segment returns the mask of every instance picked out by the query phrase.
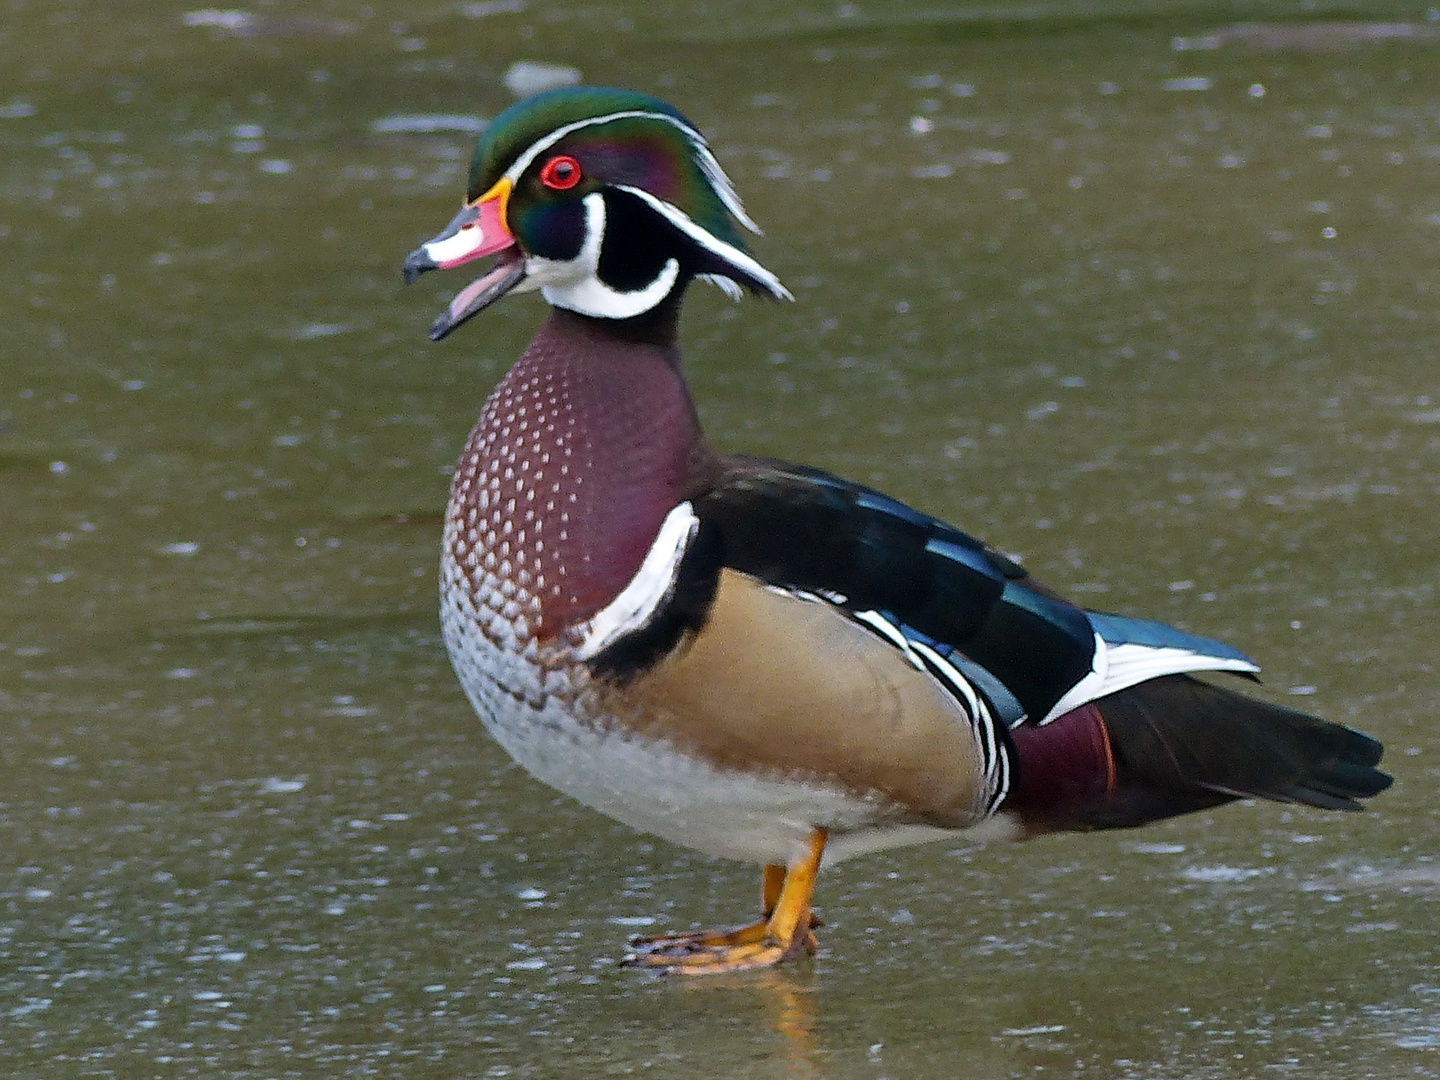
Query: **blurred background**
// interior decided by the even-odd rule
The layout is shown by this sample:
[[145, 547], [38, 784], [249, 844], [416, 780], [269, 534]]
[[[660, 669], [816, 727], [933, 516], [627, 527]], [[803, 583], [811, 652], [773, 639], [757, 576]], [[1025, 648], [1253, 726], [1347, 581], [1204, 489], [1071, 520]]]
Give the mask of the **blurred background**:
[[[1440, 9], [1425, 3], [1183, 0], [999, 3], [544, 0], [261, 2], [220, 10], [147, 0], [4, 0], [0, 15], [0, 858], [0, 1072], [9, 1077], [967, 1077], [1387, 1077], [1440, 1075], [1440, 871], [1435, 803], [1440, 475]], [[453, 215], [476, 133], [518, 94], [575, 80], [632, 87], [670, 99], [704, 129], [765, 233], [753, 247], [797, 296], [786, 306], [693, 291], [684, 328], [691, 388], [717, 446], [814, 463], [880, 487], [991, 541], [1088, 606], [1159, 618], [1237, 644], [1266, 665], [1265, 695], [1377, 733], [1398, 783], [1363, 817], [1241, 805], [1135, 832], [981, 848], [961, 841], [850, 862], [821, 876], [822, 951], [816, 962], [697, 987], [613, 968], [628, 933], [733, 922], [753, 912], [757, 874], [638, 837], [531, 782], [485, 737], [448, 669], [434, 615], [438, 533], [452, 463], [489, 390], [540, 323], [542, 301], [512, 297], [439, 346], [425, 332], [466, 272], [401, 287], [400, 260]]]

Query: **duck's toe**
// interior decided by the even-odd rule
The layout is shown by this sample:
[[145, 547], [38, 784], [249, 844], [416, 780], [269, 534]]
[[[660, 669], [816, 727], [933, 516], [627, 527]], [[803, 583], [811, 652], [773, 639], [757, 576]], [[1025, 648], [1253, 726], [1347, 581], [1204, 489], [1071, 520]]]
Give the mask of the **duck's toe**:
[[762, 894], [767, 916], [757, 922], [732, 929], [632, 938], [631, 943], [635, 950], [622, 958], [621, 966], [646, 968], [664, 973], [691, 974], [718, 974], [767, 968], [804, 952], [812, 956], [818, 950], [813, 928], [820, 924], [810, 909], [815, 881], [827, 836], [826, 829], [814, 829], [805, 851], [784, 868], [767, 866]]
[[670, 973], [685, 975], [720, 974], [764, 969], [796, 956], [802, 951], [813, 956], [818, 948], [813, 930], [796, 931], [787, 942], [767, 932], [768, 923], [760, 923], [733, 931], [718, 932], [713, 934], [675, 935], [646, 944], [622, 959], [621, 966], [643, 968], [666, 974]]

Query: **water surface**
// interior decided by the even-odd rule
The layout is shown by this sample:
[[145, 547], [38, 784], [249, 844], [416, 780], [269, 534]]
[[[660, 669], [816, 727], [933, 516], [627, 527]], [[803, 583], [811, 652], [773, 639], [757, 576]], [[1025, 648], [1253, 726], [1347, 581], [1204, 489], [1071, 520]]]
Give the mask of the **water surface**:
[[[782, 1077], [1382, 1077], [1440, 1074], [1434, 727], [1440, 435], [1438, 45], [1424, 4], [1347, 7], [1415, 34], [1223, 29], [1303, 14], [1303, 4], [717, 5], [375, 2], [218, 8], [11, 1], [0, 27], [0, 253], [0, 759], [0, 1058], [5, 1076]], [[478, 123], [513, 100], [505, 78], [521, 60], [667, 96], [705, 128], [765, 233], [754, 248], [797, 294], [793, 306], [694, 295], [684, 325], [690, 377], [705, 422], [719, 446], [812, 462], [880, 486], [1017, 553], [1037, 574], [1093, 606], [1162, 618], [1234, 642], [1265, 663], [1267, 695], [1376, 732], [1399, 782], [1368, 816], [1237, 806], [1138, 832], [981, 848], [958, 842], [855, 861], [821, 876], [822, 954], [813, 964], [698, 986], [617, 971], [612, 961], [636, 928], [726, 923], [751, 913], [757, 875], [637, 837], [530, 782], [483, 735], [448, 671], [434, 616], [438, 525], [452, 461], [486, 394], [542, 318], [538, 299], [512, 298], [437, 347], [424, 330], [461, 279], [400, 286], [399, 260], [451, 216]]]

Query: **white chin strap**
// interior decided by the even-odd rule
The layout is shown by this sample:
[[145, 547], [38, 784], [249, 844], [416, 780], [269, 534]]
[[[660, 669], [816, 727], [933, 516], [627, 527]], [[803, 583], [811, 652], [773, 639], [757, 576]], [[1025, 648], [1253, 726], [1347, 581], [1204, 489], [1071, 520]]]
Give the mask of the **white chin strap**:
[[553, 260], [535, 256], [528, 257], [526, 262], [527, 284], [531, 288], [539, 287], [546, 300], [552, 305], [592, 317], [614, 319], [627, 319], [646, 313], [660, 304], [675, 287], [679, 274], [679, 263], [675, 258], [668, 259], [655, 279], [641, 289], [621, 292], [607, 285], [598, 277], [598, 265], [606, 221], [604, 198], [599, 192], [593, 192], [582, 199], [585, 210], [585, 239], [579, 254], [572, 260]]

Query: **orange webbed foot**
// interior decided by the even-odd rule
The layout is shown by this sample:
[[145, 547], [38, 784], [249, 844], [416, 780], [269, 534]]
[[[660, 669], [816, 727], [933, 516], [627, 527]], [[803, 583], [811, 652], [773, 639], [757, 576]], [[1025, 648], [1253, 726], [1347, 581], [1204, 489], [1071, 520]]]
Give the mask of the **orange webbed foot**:
[[718, 974], [767, 968], [804, 952], [813, 956], [818, 945], [812, 928], [820, 925], [810, 908], [827, 831], [818, 828], [812, 835], [804, 853], [785, 867], [767, 865], [761, 894], [767, 916], [754, 923], [732, 929], [636, 937], [630, 943], [636, 950], [621, 960], [622, 965], [686, 975]]

